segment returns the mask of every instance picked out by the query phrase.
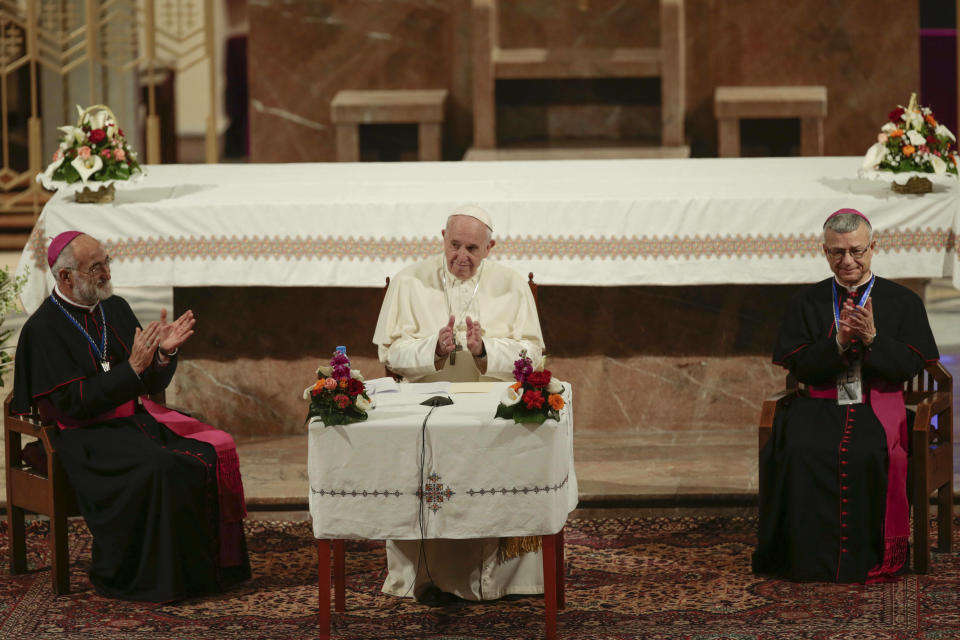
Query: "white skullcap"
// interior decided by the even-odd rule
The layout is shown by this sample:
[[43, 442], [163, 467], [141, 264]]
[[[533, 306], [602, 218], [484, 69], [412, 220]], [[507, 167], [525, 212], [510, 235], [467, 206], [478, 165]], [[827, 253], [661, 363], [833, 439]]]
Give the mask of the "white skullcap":
[[474, 218], [481, 222], [492, 232], [493, 230], [492, 221], [488, 213], [483, 209], [476, 205], [469, 204], [460, 206], [450, 213], [449, 216], [466, 216]]

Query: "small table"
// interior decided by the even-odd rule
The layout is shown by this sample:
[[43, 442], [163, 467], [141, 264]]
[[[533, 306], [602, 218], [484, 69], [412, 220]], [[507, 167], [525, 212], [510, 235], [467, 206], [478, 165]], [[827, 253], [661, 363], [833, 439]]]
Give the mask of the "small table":
[[541, 425], [519, 424], [493, 417], [506, 383], [488, 383], [486, 392], [451, 394], [454, 404], [435, 408], [423, 426], [431, 407], [419, 404], [429, 396], [417, 392], [422, 386], [401, 384], [401, 391], [375, 395], [376, 404], [367, 421], [350, 425], [327, 427], [315, 419], [309, 425], [308, 472], [310, 483], [310, 508], [319, 556], [319, 635], [326, 639], [330, 633], [330, 548], [333, 541], [334, 563], [335, 611], [345, 610], [343, 539], [394, 539], [447, 538], [460, 539], [541, 535], [543, 540], [546, 638], [556, 638], [556, 610], [563, 607], [563, 526], [579, 498], [573, 462], [572, 389], [564, 382], [565, 405], [559, 422], [550, 420]]

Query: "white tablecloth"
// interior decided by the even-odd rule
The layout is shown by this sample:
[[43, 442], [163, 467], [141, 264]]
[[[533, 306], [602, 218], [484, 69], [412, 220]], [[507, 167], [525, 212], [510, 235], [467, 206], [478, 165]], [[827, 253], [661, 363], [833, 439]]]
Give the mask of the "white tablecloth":
[[58, 193], [43, 210], [17, 269], [29, 277], [23, 300], [29, 311], [37, 307], [52, 286], [44, 256], [50, 236], [75, 227], [103, 240], [114, 260], [113, 279], [118, 286], [383, 286], [384, 279], [408, 264], [440, 251], [439, 233], [449, 212], [461, 203], [478, 203], [492, 213], [497, 244], [492, 255], [524, 273], [532, 270], [541, 284], [602, 285], [764, 283], [799, 283], [820, 280], [828, 270], [820, 253], [819, 229], [827, 214], [841, 207], [857, 207], [872, 219], [882, 242], [873, 266], [879, 274], [894, 278], [951, 276], [959, 288], [960, 188], [935, 185], [936, 192], [921, 197], [894, 194], [887, 183], [856, 179], [860, 157], [655, 160], [231, 165], [152, 165], [139, 188], [119, 191], [112, 205], [78, 204]]
[[309, 502], [315, 537], [380, 539], [465, 538], [551, 534], [560, 530], [579, 499], [573, 460], [572, 394], [568, 383], [564, 383], [566, 403], [559, 422], [550, 419], [538, 427], [494, 418], [497, 402], [507, 383], [497, 383], [490, 393], [453, 394], [454, 404], [436, 408], [426, 424], [425, 439], [421, 437], [423, 420], [431, 408], [418, 404], [429, 396], [405, 392], [376, 395], [377, 405], [364, 423], [327, 427], [313, 420], [309, 427], [308, 471], [310, 486]]

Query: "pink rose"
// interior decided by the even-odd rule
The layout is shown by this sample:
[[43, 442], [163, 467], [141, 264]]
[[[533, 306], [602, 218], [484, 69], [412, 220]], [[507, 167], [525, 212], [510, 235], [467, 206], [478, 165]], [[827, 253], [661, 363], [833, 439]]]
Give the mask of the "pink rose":
[[91, 150], [89, 146], [83, 146], [78, 149], [78, 154], [80, 158], [84, 159], [88, 159], [91, 154]]
[[337, 380], [331, 377], [327, 377], [324, 382], [324, 388], [328, 390], [334, 390], [337, 386]]
[[101, 150], [100, 154], [103, 158], [108, 159], [110, 159], [111, 155], [111, 150], [107, 148], [106, 148], [102, 150]]
[[61, 159], [63, 156], [62, 150], [58, 148], [54, 153], [52, 160], [54, 162]]
[[114, 150], [114, 158], [119, 161], [124, 161], [125, 159], [125, 153], [123, 149], [118, 148]]

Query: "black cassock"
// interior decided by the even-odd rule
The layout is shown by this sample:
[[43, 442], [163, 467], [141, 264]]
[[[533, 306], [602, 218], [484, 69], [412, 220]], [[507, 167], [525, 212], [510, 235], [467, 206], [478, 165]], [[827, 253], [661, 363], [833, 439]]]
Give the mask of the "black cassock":
[[[773, 361], [787, 368], [799, 381], [807, 385], [811, 396], [796, 398], [780, 413], [760, 458], [760, 518], [757, 548], [753, 556], [753, 571], [801, 581], [864, 582], [896, 573], [906, 563], [909, 516], [906, 494], [906, 460], [908, 441], [901, 386], [939, 356], [921, 299], [909, 289], [877, 277], [871, 295], [877, 337], [868, 348], [855, 340], [847, 352], [839, 354], [833, 310], [833, 288], [839, 304], [851, 297], [859, 303], [867, 284], [850, 293], [831, 278], [804, 289], [789, 304], [775, 345]], [[856, 358], [861, 361], [864, 403], [840, 407], [836, 399], [836, 379]]]
[[[138, 377], [127, 361], [138, 321], [126, 301], [115, 295], [90, 312], [53, 295], [24, 323], [17, 350], [13, 411], [25, 415], [33, 404], [61, 425], [53, 442], [76, 493], [80, 509], [93, 536], [90, 578], [97, 591], [106, 596], [140, 601], [165, 602], [219, 590], [251, 574], [241, 529], [239, 565], [221, 566], [218, 532], [217, 453], [211, 444], [179, 436], [154, 418], [135, 402], [138, 396], [163, 390], [171, 380], [176, 367], [175, 357], [164, 367], [156, 361]], [[106, 322], [106, 350], [110, 370], [104, 371], [94, 346], [102, 347], [104, 317]]]

